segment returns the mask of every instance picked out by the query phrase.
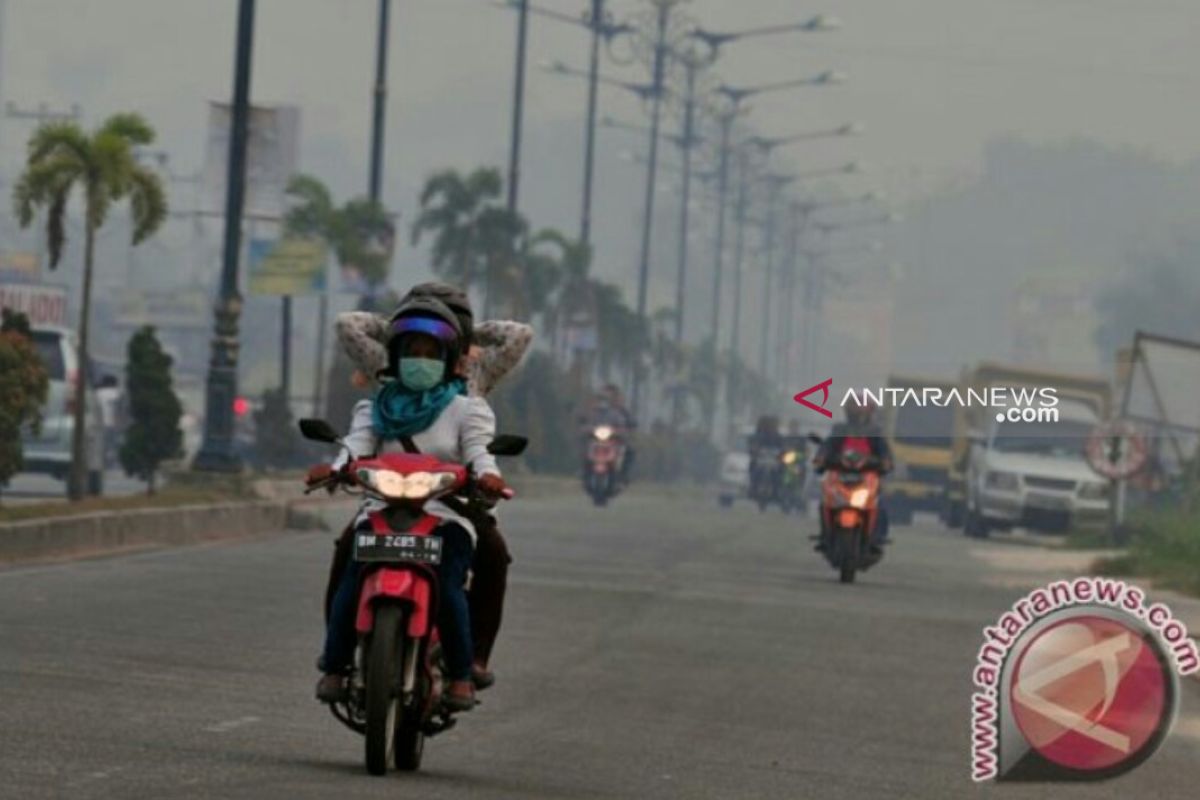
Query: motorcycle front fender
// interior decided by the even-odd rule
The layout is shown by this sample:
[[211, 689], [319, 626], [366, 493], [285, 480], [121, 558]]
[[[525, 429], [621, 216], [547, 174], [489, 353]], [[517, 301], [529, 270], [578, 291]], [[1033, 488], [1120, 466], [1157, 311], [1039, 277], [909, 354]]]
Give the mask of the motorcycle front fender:
[[418, 574], [414, 570], [392, 569], [384, 567], [367, 574], [363, 580], [359, 595], [356, 629], [361, 634], [368, 634], [373, 630], [375, 605], [378, 600], [385, 598], [402, 601], [408, 609], [408, 634], [414, 638], [422, 638], [429, 634], [431, 626], [432, 588], [429, 579]]

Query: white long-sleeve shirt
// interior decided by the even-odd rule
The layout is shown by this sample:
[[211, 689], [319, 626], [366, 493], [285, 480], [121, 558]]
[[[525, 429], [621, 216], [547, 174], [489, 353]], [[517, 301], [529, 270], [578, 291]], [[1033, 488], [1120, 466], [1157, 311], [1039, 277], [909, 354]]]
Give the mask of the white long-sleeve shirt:
[[[494, 457], [486, 449], [495, 436], [495, 415], [483, 397], [458, 395], [441, 413], [430, 427], [410, 437], [419, 451], [447, 462], [468, 466], [475, 477], [490, 474], [501, 475]], [[389, 453], [405, 452], [403, 446], [398, 440], [380, 440], [373, 427], [372, 400], [361, 400], [355, 406], [350, 429], [344, 440], [354, 459]], [[474, 540], [476, 536], [474, 524], [435, 499], [425, 504], [425, 510], [446, 521], [456, 522], [464, 527]], [[361, 522], [367, 513], [385, 507], [382, 501], [369, 497], [362, 503], [356, 523]], [[338, 469], [347, 462], [348, 458], [344, 452], [333, 465]]]

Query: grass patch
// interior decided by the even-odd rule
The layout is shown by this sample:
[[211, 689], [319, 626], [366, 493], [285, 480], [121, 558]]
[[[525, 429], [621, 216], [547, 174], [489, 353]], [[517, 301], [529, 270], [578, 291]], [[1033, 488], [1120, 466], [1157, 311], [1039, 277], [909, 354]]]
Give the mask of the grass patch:
[[1116, 557], [1099, 559], [1095, 565], [1097, 570], [1106, 575], [1147, 577], [1160, 587], [1200, 596], [1200, 516], [1174, 511], [1162, 511], [1143, 514], [1136, 519], [1127, 553]]
[[1088, 528], [1084, 529], [1071, 529], [1063, 541], [1063, 546], [1069, 549], [1084, 550], [1105, 550], [1114, 548], [1114, 544], [1106, 528]]
[[190, 505], [231, 503], [259, 499], [252, 488], [253, 480], [239, 475], [221, 475], [182, 472], [169, 475], [165, 486], [152, 495], [141, 493], [125, 496], [88, 497], [76, 502], [69, 502], [64, 499], [13, 505], [0, 505], [0, 524], [52, 517], [84, 516], [92, 513], [178, 507]]

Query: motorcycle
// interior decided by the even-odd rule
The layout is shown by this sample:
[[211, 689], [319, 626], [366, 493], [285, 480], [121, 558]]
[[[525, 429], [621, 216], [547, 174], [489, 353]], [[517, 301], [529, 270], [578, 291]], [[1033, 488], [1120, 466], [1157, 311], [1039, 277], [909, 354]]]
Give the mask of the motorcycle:
[[[368, 565], [360, 583], [356, 620], [359, 641], [344, 700], [329, 705], [335, 719], [365, 738], [366, 771], [374, 775], [385, 775], [390, 760], [397, 770], [414, 771], [420, 768], [425, 740], [453, 728], [457, 718], [440, 702], [446, 682], [436, 623], [438, 590], [436, 568], [441, 560], [442, 539], [433, 533], [441, 520], [423, 509], [428, 500], [455, 495], [458, 502], [480, 502], [469, 469], [425, 454], [398, 453], [351, 460], [346, 467], [305, 491], [341, 489], [349, 494], [365, 494], [387, 505], [368, 514], [370, 529], [354, 531], [352, 542], [354, 560]], [[304, 419], [298, 423], [305, 439], [347, 446], [324, 420]], [[500, 456], [519, 455], [528, 443], [523, 437], [500, 435], [487, 447], [490, 453]]]
[[584, 489], [592, 498], [595, 506], [603, 506], [620, 491], [622, 465], [625, 455], [624, 443], [615, 428], [608, 425], [597, 425], [591, 429], [587, 450], [584, 479]]
[[877, 458], [855, 451], [844, 451], [836, 464], [825, 465], [825, 474], [822, 480], [821, 533], [822, 550], [830, 565], [838, 569], [841, 583], [853, 583], [858, 572], [867, 570], [882, 558], [882, 553], [874, 544], [874, 534], [881, 513], [880, 496], [882, 465]]
[[750, 496], [757, 504], [761, 512], [765, 510], [771, 502], [781, 502], [781, 488], [784, 452], [776, 448], [762, 447], [753, 455], [751, 463], [751, 475]]
[[803, 451], [796, 448], [784, 450], [780, 457], [781, 469], [781, 477], [779, 489], [779, 499], [781, 507], [785, 514], [795, 510], [802, 514], [806, 513], [807, 503], [804, 494], [807, 473]]

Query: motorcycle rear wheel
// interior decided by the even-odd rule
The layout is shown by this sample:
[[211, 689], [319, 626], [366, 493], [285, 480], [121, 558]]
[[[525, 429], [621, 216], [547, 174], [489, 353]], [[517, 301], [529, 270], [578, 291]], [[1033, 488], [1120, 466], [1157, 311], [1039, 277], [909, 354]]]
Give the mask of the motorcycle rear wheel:
[[403, 663], [403, 648], [404, 612], [399, 606], [388, 603], [377, 607], [366, 660], [365, 690], [366, 710], [365, 750], [367, 771], [373, 775], [384, 775], [396, 747], [396, 733], [403, 723], [403, 711], [399, 689], [399, 665]]

